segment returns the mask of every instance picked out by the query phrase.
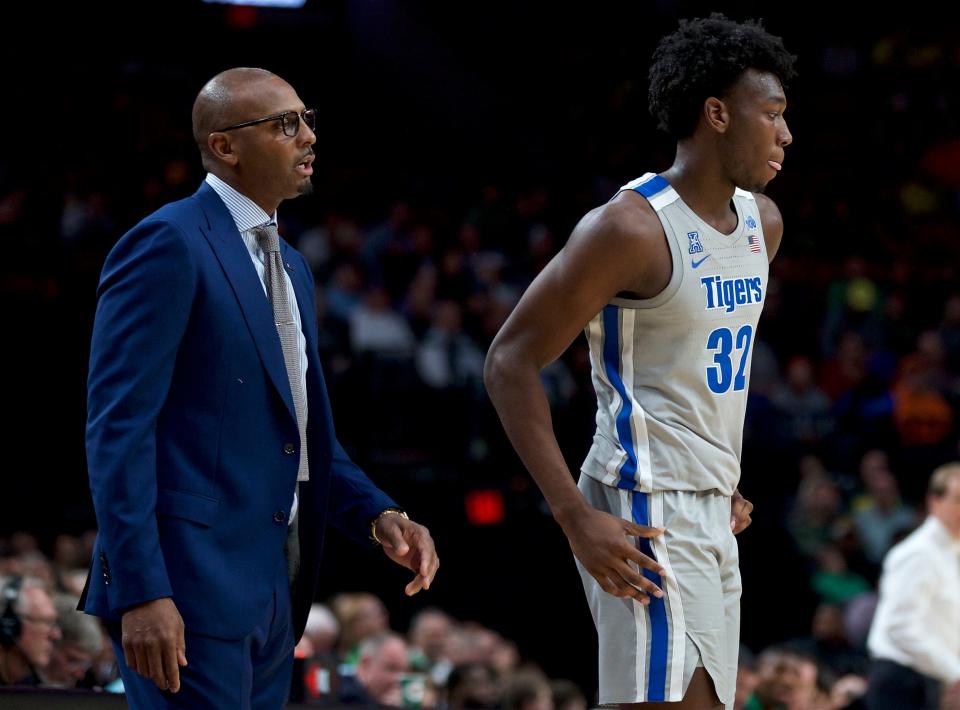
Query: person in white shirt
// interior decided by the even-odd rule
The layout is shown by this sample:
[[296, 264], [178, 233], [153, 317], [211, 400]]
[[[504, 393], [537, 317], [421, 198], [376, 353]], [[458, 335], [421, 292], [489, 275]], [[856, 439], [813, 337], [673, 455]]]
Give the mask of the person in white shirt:
[[923, 524], [889, 552], [885, 559], [880, 584], [880, 600], [868, 639], [868, 648], [874, 659], [867, 698], [868, 710], [936, 709], [940, 707], [940, 697], [945, 692], [949, 698], [960, 693], [960, 461], [941, 466], [934, 471], [928, 486], [927, 504], [929, 515]]

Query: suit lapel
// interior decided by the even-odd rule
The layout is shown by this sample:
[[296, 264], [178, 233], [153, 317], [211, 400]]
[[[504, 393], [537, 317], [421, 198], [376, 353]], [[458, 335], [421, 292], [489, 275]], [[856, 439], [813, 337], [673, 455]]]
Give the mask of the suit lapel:
[[204, 183], [195, 195], [207, 219], [207, 224], [200, 226], [223, 268], [238, 301], [267, 373], [284, 402], [291, 416], [296, 421], [296, 415], [280, 342], [270, 305], [248, 251], [229, 211], [216, 193], [208, 184]]

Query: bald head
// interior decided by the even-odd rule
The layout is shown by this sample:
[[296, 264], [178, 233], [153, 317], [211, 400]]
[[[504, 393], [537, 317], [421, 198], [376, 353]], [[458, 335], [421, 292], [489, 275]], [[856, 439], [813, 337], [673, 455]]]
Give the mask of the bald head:
[[239, 67], [225, 70], [208, 81], [200, 91], [194, 103], [192, 114], [193, 135], [201, 152], [205, 165], [210, 156], [208, 141], [209, 134], [229, 125], [249, 118], [245, 113], [256, 86], [267, 80], [280, 79], [274, 74], [264, 69]]
[[193, 132], [206, 170], [255, 202], [270, 215], [283, 200], [310, 193], [314, 144], [317, 138], [312, 128], [314, 112], [306, 113], [306, 107], [292, 86], [282, 78], [266, 70], [253, 68], [233, 68], [219, 74], [206, 83], [195, 100], [192, 114]]

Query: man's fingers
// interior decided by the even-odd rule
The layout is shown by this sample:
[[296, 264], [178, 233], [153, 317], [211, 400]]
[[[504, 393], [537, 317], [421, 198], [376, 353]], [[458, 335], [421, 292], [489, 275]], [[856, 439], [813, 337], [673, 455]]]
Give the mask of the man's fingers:
[[405, 591], [408, 596], [412, 596], [421, 590], [426, 588], [425, 579], [422, 575], [417, 575], [414, 580], [407, 584], [405, 588]]
[[742, 498], [738, 498], [735, 502], [732, 509], [731, 520], [731, 528], [735, 534], [740, 532], [750, 525], [752, 521], [751, 514], [754, 507], [751, 502]]
[[632, 598], [645, 605], [649, 604], [649, 595], [642, 590], [630, 583], [615, 571], [611, 571], [607, 577], [614, 591], [612, 593], [616, 596], [622, 598]]
[[752, 518], [749, 514], [739, 520], [735, 526], [733, 530], [734, 534], [737, 534], [741, 532], [751, 525], [752, 521]]
[[426, 586], [427, 589], [429, 589], [430, 583], [431, 585], [438, 571], [440, 563], [439, 558], [436, 554], [434, 554], [428, 579]]
[[616, 571], [624, 581], [632, 587], [645, 593], [659, 598], [663, 596], [663, 591], [655, 583], [633, 569], [628, 564], [623, 563]]
[[144, 677], [150, 678], [149, 657], [146, 647], [141, 644], [134, 644], [134, 652], [138, 669], [137, 672]]
[[651, 571], [662, 577], [665, 576], [665, 571], [661, 565], [655, 560], [644, 554], [639, 550], [631, 545], [627, 545], [623, 553], [623, 559], [636, 564], [640, 567]]
[[622, 596], [619, 592], [618, 588], [604, 575], [593, 575], [603, 591], [614, 596]]
[[386, 538], [383, 543], [390, 546], [397, 555], [403, 556], [409, 553], [409, 546], [404, 538], [403, 529], [398, 525], [391, 525], [386, 532]]
[[409, 597], [421, 590], [428, 590], [434, 578], [439, 567], [439, 560], [434, 551], [432, 551], [432, 546], [424, 543], [417, 549], [420, 556], [419, 571], [414, 580], [406, 586], [406, 592]]
[[621, 598], [632, 598], [645, 605], [650, 603], [649, 595], [639, 587], [641, 582], [634, 571], [625, 571], [624, 574], [629, 576], [633, 580], [639, 584], [635, 586], [615, 569], [610, 569], [603, 572], [590, 572], [603, 591], [613, 596]]
[[146, 654], [149, 671], [149, 676], [157, 687], [162, 690], [168, 690], [168, 685], [167, 678], [164, 671], [163, 650], [160, 642], [148, 643], [146, 650]]
[[636, 537], [651, 538], [661, 535], [665, 530], [664, 528], [660, 528], [640, 525], [626, 520], [623, 520], [624, 527], [628, 535]]
[[[429, 582], [435, 573], [435, 568], [438, 564], [436, 553], [428, 532], [424, 529], [421, 534], [416, 535], [416, 545], [419, 558], [419, 566], [415, 571]], [[429, 583], [426, 583], [425, 588], [429, 588]]]
[[180, 687], [178, 657], [181, 651], [173, 644], [165, 644], [163, 650], [163, 669], [167, 687], [171, 693], [175, 693], [179, 691]]
[[135, 649], [130, 641], [126, 639], [121, 640], [124, 653], [124, 661], [129, 668], [135, 672], [140, 673], [137, 661]]

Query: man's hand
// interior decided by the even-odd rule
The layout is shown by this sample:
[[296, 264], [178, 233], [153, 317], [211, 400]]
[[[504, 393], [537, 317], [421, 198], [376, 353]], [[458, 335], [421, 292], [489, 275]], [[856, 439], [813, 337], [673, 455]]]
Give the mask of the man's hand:
[[561, 524], [575, 556], [589, 573], [594, 577], [605, 592], [618, 597], [631, 597], [643, 604], [649, 604], [649, 594], [659, 598], [664, 595], [662, 590], [629, 563], [664, 576], [664, 570], [655, 560], [642, 553], [628, 537], [652, 538], [664, 533], [663, 529], [639, 525], [587, 506], [577, 513], [576, 518]]
[[422, 589], [429, 589], [439, 566], [439, 561], [433, 541], [427, 528], [400, 515], [388, 514], [380, 517], [376, 524], [376, 536], [380, 541], [386, 555], [396, 563], [415, 572], [416, 576], [405, 588], [406, 594], [411, 596]]
[[754, 507], [752, 503], [744, 498], [739, 492], [739, 490], [735, 490], [731, 499], [731, 529], [734, 534], [738, 534], [748, 527], [752, 522], [751, 513]]
[[175, 693], [180, 689], [179, 666], [186, 666], [184, 627], [182, 619], [171, 598], [159, 598], [130, 608], [122, 615], [122, 645], [126, 662], [129, 668], [153, 681], [159, 689]]

